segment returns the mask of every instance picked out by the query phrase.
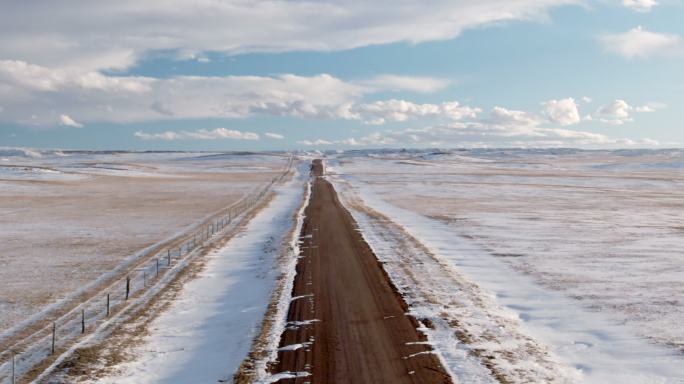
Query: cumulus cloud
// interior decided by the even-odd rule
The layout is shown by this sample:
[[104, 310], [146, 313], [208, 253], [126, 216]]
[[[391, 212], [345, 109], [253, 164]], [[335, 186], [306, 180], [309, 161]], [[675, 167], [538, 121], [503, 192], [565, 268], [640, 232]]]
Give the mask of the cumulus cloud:
[[652, 8], [658, 5], [658, 2], [655, 0], [622, 0], [622, 5], [634, 11], [639, 12], [651, 12]]
[[657, 102], [650, 102], [640, 106], [632, 106], [626, 101], [621, 99], [617, 99], [607, 105], [600, 107], [597, 112], [597, 117], [601, 122], [613, 125], [622, 125], [626, 123], [635, 121], [632, 115], [633, 112], [640, 113], [651, 113], [667, 107], [665, 104]]
[[[62, 111], [87, 123], [101, 121], [121, 123], [159, 119], [182, 119], [216, 117], [245, 117], [258, 113], [299, 117], [356, 119], [353, 107], [363, 95], [386, 91], [433, 92], [449, 87], [450, 81], [442, 79], [384, 74], [372, 78], [343, 81], [328, 75], [310, 76], [249, 76], [215, 77], [182, 76], [166, 79], [137, 76], [110, 76], [108, 71], [129, 68], [151, 52], [169, 51], [180, 60], [209, 61], [207, 53], [232, 55], [250, 52], [333, 51], [400, 42], [416, 43], [449, 39], [459, 36], [464, 30], [512, 20], [543, 20], [550, 8], [570, 4], [581, 4], [584, 0], [437, 0], [427, 6], [419, 0], [403, 0], [400, 6], [389, 0], [369, 2], [360, 0], [282, 1], [203, 0], [191, 3], [179, 0], [142, 2], [133, 0], [100, 3], [84, 0], [65, 0], [58, 9], [42, 1], [8, 2], [0, 14], [0, 53], [0, 103], [5, 109], [1, 120], [34, 125], [52, 125], [60, 117], [55, 111]], [[33, 20], [30, 29], [22, 21]], [[379, 124], [384, 117], [375, 117], [374, 122]]]
[[486, 123], [491, 126], [508, 128], [527, 127], [535, 127], [539, 125], [541, 121], [539, 117], [524, 111], [512, 110], [503, 107], [497, 106], [492, 109], [490, 115], [490, 119]]
[[602, 122], [614, 125], [622, 125], [628, 122], [632, 122], [631, 112], [634, 108], [625, 101], [618, 98], [611, 103], [600, 108], [597, 112]]
[[[390, 0], [366, 1], [358, 0], [286, 1], [252, 0], [204, 0], [193, 2], [178, 0], [141, 2], [134, 0], [122, 0], [106, 3], [83, 0], [65, 0], [58, 9], [42, 1], [5, 2], [0, 17], [0, 50], [5, 57], [57, 68], [77, 68], [89, 70], [124, 68], [133, 64], [148, 51], [177, 51], [184, 57], [203, 57], [202, 52], [222, 52], [230, 54], [249, 52], [277, 52], [311, 50], [322, 51], [343, 50], [373, 45], [401, 42], [416, 43], [454, 38], [467, 29], [505, 21], [543, 19], [548, 8], [570, 4], [581, 4], [582, 0], [439, 0], [430, 2], [429, 6], [418, 0], [403, 0], [400, 5]], [[31, 28], [26, 27], [24, 20], [32, 20]]]
[[[81, 73], [73, 70], [52, 70], [45, 67], [17, 61], [0, 61], [0, 102], [7, 112], [0, 115], [1, 120], [36, 125], [51, 125], [58, 117], [53, 110], [61, 110], [80, 117], [85, 122], [109, 122], [122, 123], [172, 118], [181, 119], [216, 117], [243, 118], [258, 114], [307, 118], [328, 118], [359, 119], [352, 108], [364, 95], [398, 89], [411, 90], [415, 88], [410, 77], [382, 75], [375, 78], [347, 81], [325, 74], [310, 76], [300, 76], [288, 74], [277, 76], [237, 76], [215, 77], [180, 76], [164, 79], [145, 77], [117, 77], [94, 72]], [[429, 82], [430, 78], [420, 77], [414, 81], [420, 83]]]
[[183, 132], [188, 138], [195, 139], [204, 140], [227, 139], [250, 140], [259, 140], [260, 138], [258, 134], [251, 132], [245, 132], [223, 128], [217, 128], [212, 130], [201, 129], [196, 131], [189, 132], [185, 131]]
[[59, 120], [61, 125], [66, 126], [77, 128], [82, 128], [83, 124], [77, 122], [73, 119], [67, 115], [62, 114], [61, 116], [60, 114]]
[[334, 142], [322, 139], [319, 139], [315, 140], [303, 140], [297, 141], [298, 144], [308, 146], [315, 146], [330, 145], [334, 144]]
[[134, 132], [134, 136], [139, 138], [143, 140], [163, 140], [167, 141], [178, 140], [183, 139], [182, 135], [176, 132], [172, 131], [168, 131], [157, 133], [148, 133], [141, 131]]
[[352, 138], [354, 137], [338, 140], [327, 140], [323, 139], [309, 140], [302, 140], [297, 142], [298, 144], [306, 146], [329, 146], [334, 145], [357, 146], [374, 146], [376, 147], [390, 145], [397, 143], [397, 139], [390, 134], [384, 134], [377, 132], [358, 138]]
[[150, 90], [148, 83], [152, 80], [139, 77], [119, 77], [107, 76], [95, 71], [82, 72], [73, 70], [53, 69], [16, 60], [0, 60], [0, 84], [5, 84], [24, 91], [49, 91], [54, 92], [68, 90], [96, 90], [106, 92], [144, 92]]
[[251, 132], [246, 132], [224, 128], [216, 128], [211, 130], [201, 129], [194, 131], [182, 131], [180, 132], [168, 131], [157, 133], [148, 133], [141, 131], [135, 132], [133, 135], [143, 140], [163, 140], [167, 141], [178, 140], [190, 140], [188, 139], [203, 140], [232, 139], [241, 140], [259, 140], [260, 138], [258, 134]]
[[484, 146], [503, 147], [513, 146], [520, 147], [560, 147], [647, 146], [658, 145], [655, 141], [632, 140], [623, 138], [612, 138], [603, 134], [563, 128], [553, 128], [545, 127], [543, 118], [527, 112], [500, 107], [495, 107], [490, 112], [489, 116], [475, 121], [460, 121], [418, 128], [410, 128], [371, 133], [357, 138], [353, 137], [340, 140], [330, 140], [322, 139], [301, 141], [300, 144], [311, 146], [363, 146], [368, 147], [397, 146], [423, 146], [480, 147]]
[[546, 115], [550, 121], [565, 126], [573, 125], [579, 123], [581, 120], [577, 104], [573, 98], [566, 98], [559, 100], [550, 100], [542, 104], [546, 107], [545, 111]]
[[391, 99], [386, 101], [378, 101], [371, 103], [363, 103], [352, 107], [352, 116], [363, 120], [367, 123], [373, 125], [381, 125], [388, 121], [402, 122], [413, 118], [426, 117], [432, 117], [443, 118], [453, 120], [461, 120], [468, 117], [474, 119], [481, 110], [467, 106], [462, 106], [459, 102], [455, 101], [446, 102], [439, 104], [419, 104], [404, 100]]
[[281, 134], [267, 132], [263, 135], [271, 139], [281, 140], [285, 139], [285, 136]]
[[600, 40], [607, 51], [618, 54], [627, 58], [645, 58], [657, 55], [663, 55], [680, 53], [682, 49], [682, 40], [680, 36], [675, 34], [653, 32], [646, 30], [639, 26], [625, 33], [609, 34], [602, 36]]
[[289, 74], [277, 76], [237, 76], [215, 77], [180, 76], [164, 79], [145, 77], [116, 77], [94, 72], [81, 73], [71, 70], [51, 70], [45, 67], [17, 61], [0, 61], [0, 102], [7, 107], [0, 119], [35, 125], [49, 125], [55, 121], [54, 110], [59, 109], [78, 116], [85, 122], [107, 122], [124, 123], [151, 120], [205, 118], [211, 117], [244, 118], [259, 114], [305, 118], [361, 120], [369, 124], [380, 125], [392, 120], [400, 122], [422, 117], [430, 117], [457, 120], [476, 116], [480, 109], [462, 105], [455, 101], [438, 104], [421, 104], [395, 99], [365, 103], [359, 100], [372, 93], [400, 90], [424, 92], [440, 90], [449, 83], [436, 78], [384, 75], [352, 81], [345, 81], [327, 74], [300, 76]]
[[302, 141], [298, 143], [309, 146], [338, 146], [387, 147], [410, 146], [489, 147], [575, 147], [622, 146], [642, 144], [647, 145], [657, 145], [657, 141], [648, 143], [626, 139], [614, 139], [605, 135], [590, 132], [556, 128], [528, 127], [511, 130], [505, 130], [500, 126], [477, 123], [454, 123], [450, 124], [373, 133], [359, 138], [349, 138], [341, 140], [327, 140], [323, 139]]

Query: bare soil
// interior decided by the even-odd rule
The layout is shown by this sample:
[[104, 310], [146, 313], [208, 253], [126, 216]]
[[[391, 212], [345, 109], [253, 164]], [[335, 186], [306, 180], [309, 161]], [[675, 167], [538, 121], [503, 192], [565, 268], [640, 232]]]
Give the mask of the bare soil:
[[302, 248], [293, 289], [293, 298], [288, 314], [288, 326], [281, 339], [278, 360], [272, 368], [273, 372], [310, 372], [310, 376], [280, 380], [279, 383], [451, 383], [451, 379], [425, 341], [425, 336], [416, 329], [421, 323], [406, 314], [408, 308], [368, 245], [359, 233], [355, 222], [339, 201], [332, 185], [321, 177], [323, 170], [321, 160], [315, 160], [312, 169], [315, 178], [302, 232]]

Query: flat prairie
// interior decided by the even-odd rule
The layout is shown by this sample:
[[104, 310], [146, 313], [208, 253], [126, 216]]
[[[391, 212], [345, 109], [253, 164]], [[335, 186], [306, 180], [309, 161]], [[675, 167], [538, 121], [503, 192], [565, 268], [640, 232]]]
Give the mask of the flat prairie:
[[385, 263], [393, 279], [412, 306], [413, 311], [446, 323], [444, 331], [456, 332], [458, 339], [448, 343], [447, 333], [433, 335], [440, 353], [455, 362], [448, 365], [459, 379], [473, 383], [472, 376], [463, 375], [464, 358], [460, 358], [457, 347], [461, 341], [473, 345], [495, 375], [514, 381], [546, 382], [551, 377], [583, 382], [667, 382], [684, 374], [680, 369], [684, 347], [684, 329], [679, 325], [684, 317], [684, 268], [682, 250], [684, 243], [684, 152], [678, 149], [646, 150], [496, 149], [431, 151], [353, 151], [328, 157], [327, 172], [379, 259]]
[[158, 153], [36, 152], [0, 153], [0, 266], [0, 282], [0, 335], [52, 304], [77, 291], [146, 248], [185, 230], [213, 213], [234, 203], [257, 188], [271, 181], [286, 165], [288, 156], [270, 155], [169, 152]]

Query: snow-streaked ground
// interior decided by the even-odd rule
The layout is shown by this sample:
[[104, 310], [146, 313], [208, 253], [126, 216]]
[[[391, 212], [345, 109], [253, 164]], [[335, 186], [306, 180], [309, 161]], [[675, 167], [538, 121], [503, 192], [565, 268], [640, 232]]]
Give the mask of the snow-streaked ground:
[[[684, 329], [677, 326], [684, 318], [684, 254], [684, 180], [682, 151], [471, 150], [446, 153], [414, 152], [347, 153], [328, 159], [328, 170], [367, 238], [413, 306], [416, 315], [437, 319], [431, 338], [456, 376], [468, 382], [477, 382], [478, 368], [469, 350], [476, 351], [496, 372], [520, 382], [527, 379], [584, 382], [668, 383], [684, 381], [684, 360], [680, 352], [684, 343]], [[462, 338], [472, 340], [468, 347], [459, 342], [450, 328], [458, 330]]]
[[[93, 380], [99, 383], [203, 383], [232, 382], [233, 375], [250, 350], [276, 285], [276, 280], [282, 272], [283, 260], [278, 258], [285, 250], [283, 246], [291, 242], [292, 229], [296, 224], [296, 212], [302, 205], [309, 165], [304, 162], [293, 179], [275, 189], [276, 197], [251, 220], [243, 230], [222, 247], [206, 255], [206, 267], [197, 277], [185, 284], [176, 300], [158, 317], [152, 321], [143, 340], [129, 352], [135, 357], [113, 368], [115, 375]], [[297, 255], [293, 252], [288, 258], [295, 261]]]
[[271, 181], [287, 164], [287, 155], [168, 152], [155, 153], [105, 152], [69, 152], [0, 148], [0, 242], [3, 248], [0, 254], [0, 282], [0, 337], [6, 332], [45, 308], [80, 290], [140, 251], [189, 227], [216, 211], [234, 203], [257, 188]]

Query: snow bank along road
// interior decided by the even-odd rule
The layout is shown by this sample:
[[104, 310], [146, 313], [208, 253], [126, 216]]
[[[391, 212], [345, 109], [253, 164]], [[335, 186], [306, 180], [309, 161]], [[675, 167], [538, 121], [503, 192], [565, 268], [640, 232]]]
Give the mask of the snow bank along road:
[[[141, 338], [131, 335], [124, 335], [135, 339], [133, 345], [125, 352], [126, 358], [115, 365], [92, 371], [86, 383], [175, 383], [179, 384], [229, 382], [250, 350], [279, 275], [281, 244], [288, 241], [294, 213], [302, 201], [303, 187], [307, 178], [308, 164], [303, 163], [292, 179], [274, 186], [274, 195], [270, 202], [243, 226], [237, 229], [238, 233], [225, 244], [210, 251], [203, 258], [205, 263], [196, 276], [184, 284], [179, 293], [167, 307], [162, 307], [158, 315], [146, 326]], [[101, 347], [105, 349], [118, 348], [115, 343], [107, 342]], [[53, 382], [71, 382], [70, 377], [57, 377]]]
[[359, 233], [351, 216], [341, 205], [331, 184], [322, 178], [323, 166], [320, 160], [315, 160], [312, 169], [314, 177], [311, 199], [306, 211], [302, 235], [303, 244], [293, 289], [293, 296], [287, 317], [288, 325], [282, 336], [274, 377], [280, 383], [451, 383], [450, 375], [446, 372], [421, 333], [417, 329], [419, 323], [407, 315], [407, 306], [394, 288], [383, 268]]

